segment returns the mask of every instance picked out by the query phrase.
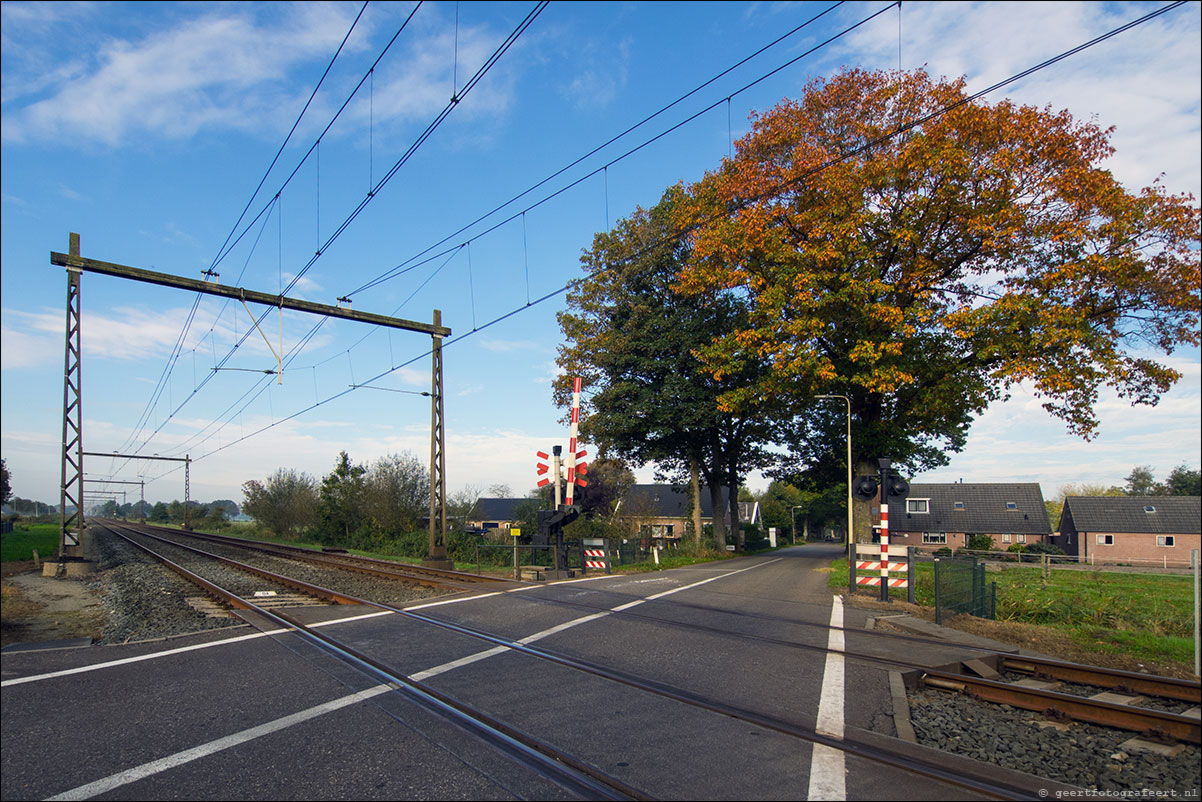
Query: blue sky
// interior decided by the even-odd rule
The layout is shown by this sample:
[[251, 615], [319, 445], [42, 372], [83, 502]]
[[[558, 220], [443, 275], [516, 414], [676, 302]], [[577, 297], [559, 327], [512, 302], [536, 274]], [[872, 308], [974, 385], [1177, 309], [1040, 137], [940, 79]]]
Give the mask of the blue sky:
[[[962, 3], [845, 3], [651, 121], [507, 205], [520, 194], [834, 4], [830, 3], [551, 3], [403, 164], [399, 159], [536, 4], [532, 3], [423, 3], [329, 131], [321, 133], [414, 8], [414, 3], [369, 3], [257, 197], [251, 195], [362, 7], [360, 3], [3, 3], [2, 236], [0, 240], [0, 443], [18, 495], [50, 502], [58, 498], [66, 276], [48, 261], [78, 231], [84, 256], [196, 278], [217, 260], [222, 283], [327, 302], [351, 293], [354, 309], [428, 322], [435, 307], [455, 333], [445, 352], [448, 490], [503, 484], [522, 495], [535, 485], [535, 451], [568, 440], [550, 391], [563, 295], [527, 306], [579, 275], [579, 255], [596, 233], [678, 181], [693, 181], [715, 166], [748, 127], [748, 117], [847, 65], [966, 76], [970, 92], [984, 88], [1160, 7], [1161, 3]], [[253, 320], [242, 307], [209, 296], [199, 301], [177, 358], [170, 358], [197, 298], [189, 293], [86, 273], [82, 279], [85, 448], [193, 458], [192, 497], [241, 499], [240, 485], [286, 466], [322, 476], [343, 448], [359, 463], [399, 450], [428, 455], [429, 425], [427, 337], [340, 321], [322, 324], [300, 312], [283, 314], [283, 349], [291, 354], [281, 386], [262, 374], [275, 360], [258, 335], [227, 356]], [[1200, 193], [1200, 5], [1190, 3], [990, 96], [1069, 111], [1115, 129], [1110, 169], [1132, 190], [1162, 178], [1172, 192]], [[1135, 408], [1103, 393], [1099, 436], [1089, 443], [1071, 436], [1022, 388], [977, 420], [965, 451], [922, 481], [1040, 481], [1047, 496], [1067, 482], [1121, 484], [1132, 466], [1148, 464], [1162, 477], [1176, 464], [1199, 464], [1201, 380], [1196, 349], [1167, 359], [1184, 377], [1156, 408]], [[182, 498], [184, 479], [174, 463], [88, 459], [87, 478], [147, 479], [148, 500]], [[767, 74], [884, 8], [884, 13], [771, 76]], [[281, 323], [273, 313], [263, 326], [278, 348]], [[681, 123], [630, 156], [628, 151]]]

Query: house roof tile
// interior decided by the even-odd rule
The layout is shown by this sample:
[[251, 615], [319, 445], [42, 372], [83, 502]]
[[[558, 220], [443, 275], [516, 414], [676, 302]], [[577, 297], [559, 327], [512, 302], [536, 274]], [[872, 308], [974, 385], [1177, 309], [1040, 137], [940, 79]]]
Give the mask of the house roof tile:
[[[911, 484], [908, 499], [891, 499], [889, 505], [889, 523], [891, 531], [918, 532], [957, 532], [973, 534], [1035, 534], [1048, 535], [1052, 532], [1039, 483], [965, 483], [931, 484]], [[907, 500], [927, 499], [928, 513], [907, 512]]]
[[[1195, 496], [1071, 496], [1066, 499], [1061, 521], [1071, 515], [1072, 524], [1078, 532], [1149, 533], [1154, 534], [1202, 534], [1202, 498]], [[1145, 511], [1145, 507], [1153, 507], [1153, 512]]]

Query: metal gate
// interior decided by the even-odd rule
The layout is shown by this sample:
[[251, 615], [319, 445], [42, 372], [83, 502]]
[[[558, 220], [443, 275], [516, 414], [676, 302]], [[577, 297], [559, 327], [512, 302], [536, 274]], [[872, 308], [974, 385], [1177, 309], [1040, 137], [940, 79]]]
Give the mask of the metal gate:
[[935, 608], [936, 623], [941, 624], [945, 615], [949, 617], [960, 614], [967, 614], [990, 619], [995, 618], [996, 598], [996, 582], [985, 584], [985, 563], [972, 557], [939, 557], [934, 559]]

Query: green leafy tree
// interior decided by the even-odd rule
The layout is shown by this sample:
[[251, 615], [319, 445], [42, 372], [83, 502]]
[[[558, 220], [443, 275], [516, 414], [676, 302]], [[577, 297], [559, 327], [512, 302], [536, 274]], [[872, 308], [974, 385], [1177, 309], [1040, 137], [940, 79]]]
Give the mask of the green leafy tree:
[[[561, 407], [569, 406], [572, 378], [581, 376], [584, 392], [580, 430], [582, 439], [598, 446], [601, 454], [617, 456], [633, 465], [656, 464], [666, 478], [685, 485], [691, 467], [695, 467], [712, 494], [716, 538], [724, 544], [726, 503], [721, 487], [739, 488], [748, 471], [768, 465], [772, 459], [765, 448], [772, 430], [765, 402], [748, 400], [733, 411], [720, 409], [719, 398], [751, 382], [758, 366], [746, 364], [718, 375], [705, 369], [696, 352], [747, 323], [743, 294], [721, 290], [701, 292], [687, 299], [673, 291], [679, 274], [689, 259], [688, 246], [672, 238], [674, 209], [681, 191], [670, 189], [653, 209], [638, 209], [611, 231], [596, 234], [592, 249], [581, 258], [587, 276], [567, 297], [568, 308], [558, 318], [567, 341], [556, 359], [565, 372], [555, 387], [555, 399]], [[742, 541], [736, 507], [734, 530]]]
[[732, 159], [688, 189], [677, 208], [676, 231], [688, 231], [689, 254], [677, 288], [700, 299], [731, 290], [747, 299], [747, 316], [700, 351], [709, 374], [724, 378], [766, 361], [770, 370], [727, 390], [719, 401], [731, 411], [756, 398], [771, 398], [799, 419], [818, 418], [816, 425], [798, 427], [793, 445], [802, 464], [822, 467], [833, 478], [841, 460], [835, 404], [817, 402], [814, 396], [840, 394], [851, 398], [853, 450], [864, 457], [888, 456], [912, 473], [947, 462], [947, 453], [962, 449], [974, 417], [1020, 382], [1035, 389], [1047, 410], [1084, 438], [1097, 432], [1094, 401], [1106, 385], [1134, 403], [1154, 404], [1180, 374], [1145, 354], [1200, 342], [1199, 211], [1191, 196], [1171, 196], [1159, 184], [1131, 194], [1101, 164], [1112, 152], [1108, 131], [1049, 110], [967, 99], [964, 81], [934, 80], [924, 72], [889, 73], [852, 70], [811, 83], [798, 101], [787, 100], [757, 119]]
[[162, 502], [157, 502], [152, 507], [148, 517], [151, 522], [158, 523], [166, 523], [169, 519], [169, 513], [167, 505]]
[[11, 479], [5, 460], [0, 459], [0, 504], [7, 504], [10, 500], [12, 496]]
[[306, 474], [293, 470], [280, 468], [263, 483], [253, 479], [243, 484], [244, 501], [241, 507], [244, 513], [280, 537], [296, 538], [306, 529], [316, 524], [318, 499], [316, 481]]
[[587, 484], [584, 488], [577, 487], [574, 492], [574, 504], [580, 508], [583, 517], [609, 517], [613, 515], [617, 504], [624, 499], [628, 491], [635, 483], [635, 476], [626, 463], [619, 459], [599, 458], [588, 463], [586, 477]]
[[209, 507], [221, 507], [224, 511], [226, 518], [233, 518], [239, 515], [241, 511], [239, 504], [231, 499], [220, 499], [210, 502]]
[[1128, 495], [1139, 496], [1163, 495], [1167, 492], [1165, 487], [1155, 481], [1152, 466], [1136, 466], [1126, 478], [1126, 491]]
[[341, 451], [333, 472], [324, 476], [319, 492], [319, 528], [322, 536], [332, 543], [347, 543], [367, 520], [365, 505], [366, 489], [366, 467], [351, 463], [347, 452]]
[[406, 452], [399, 454], [390, 454], [375, 461], [364, 476], [362, 492], [365, 514], [372, 521], [372, 526], [379, 534], [395, 535], [418, 530], [423, 516], [428, 515], [429, 503], [429, 469], [413, 454]]
[[1167, 478], [1165, 483], [1169, 495], [1180, 496], [1202, 496], [1202, 473], [1197, 469], [1191, 469], [1183, 464], [1173, 469]]

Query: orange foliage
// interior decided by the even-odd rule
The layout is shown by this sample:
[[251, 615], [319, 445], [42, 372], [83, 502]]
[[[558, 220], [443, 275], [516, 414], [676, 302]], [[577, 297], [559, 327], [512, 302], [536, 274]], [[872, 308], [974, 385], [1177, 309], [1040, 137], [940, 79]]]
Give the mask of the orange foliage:
[[742, 398], [769, 394], [800, 401], [821, 393], [848, 393], [863, 424], [901, 425], [961, 443], [971, 417], [1017, 382], [1028, 381], [1072, 431], [1089, 438], [1098, 426], [1092, 407], [1100, 387], [1110, 385], [1134, 402], [1153, 403], [1178, 378], [1174, 372], [1139, 353], [1199, 344], [1200, 276], [1198, 253], [1199, 212], [1191, 196], [1172, 196], [1158, 185], [1130, 194], [1100, 165], [1112, 152], [1108, 131], [1060, 112], [1010, 103], [965, 102], [964, 81], [934, 80], [922, 71], [895, 73], [849, 70], [830, 79], [813, 81], [799, 100], [786, 100], [756, 119], [733, 159], [685, 190], [675, 223], [691, 232], [692, 259], [679, 278], [678, 291], [688, 294], [736, 288], [752, 297], [753, 313], [748, 329], [723, 338], [704, 352], [705, 363], [716, 376], [754, 356], [773, 367], [763, 386], [730, 393], [723, 402], [736, 407]]

